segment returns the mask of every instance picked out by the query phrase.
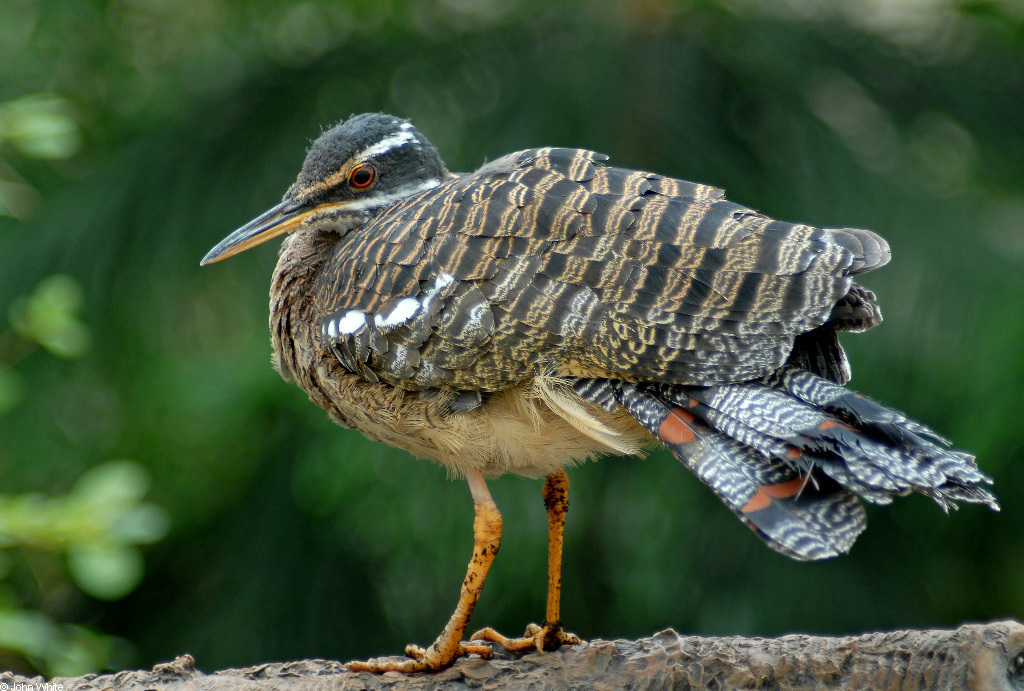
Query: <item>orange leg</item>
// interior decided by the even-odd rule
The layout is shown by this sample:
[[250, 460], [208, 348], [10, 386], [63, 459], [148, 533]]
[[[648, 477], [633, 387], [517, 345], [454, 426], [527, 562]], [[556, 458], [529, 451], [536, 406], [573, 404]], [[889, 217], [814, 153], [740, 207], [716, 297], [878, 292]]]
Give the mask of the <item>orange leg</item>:
[[544, 487], [543, 496], [548, 515], [549, 538], [548, 581], [548, 591], [545, 622], [543, 626], [528, 625], [524, 637], [511, 640], [490, 628], [482, 629], [471, 636], [471, 640], [487, 640], [495, 642], [510, 651], [519, 651], [534, 648], [541, 653], [558, 649], [562, 644], [577, 644], [581, 642], [576, 635], [564, 632], [560, 618], [561, 571], [564, 524], [568, 506], [568, 477], [562, 469], [548, 476]]
[[405, 653], [413, 659], [402, 661], [375, 660], [347, 662], [345, 666], [354, 671], [386, 672], [395, 671], [408, 673], [442, 669], [451, 665], [458, 657], [475, 653], [486, 658], [493, 656], [489, 646], [464, 644], [461, 640], [471, 614], [482, 591], [486, 576], [500, 545], [502, 519], [479, 470], [469, 470], [466, 475], [474, 501], [475, 514], [474, 527], [474, 550], [461, 591], [458, 604], [447, 625], [431, 646], [426, 649], [413, 645], [407, 646]]

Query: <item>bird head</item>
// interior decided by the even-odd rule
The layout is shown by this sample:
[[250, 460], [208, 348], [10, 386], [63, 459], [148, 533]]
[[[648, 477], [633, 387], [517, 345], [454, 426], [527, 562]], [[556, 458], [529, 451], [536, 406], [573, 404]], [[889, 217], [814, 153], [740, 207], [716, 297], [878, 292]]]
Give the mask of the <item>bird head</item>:
[[410, 122], [393, 116], [378, 113], [353, 116], [323, 133], [310, 147], [296, 182], [288, 190], [280, 203], [233, 232], [208, 252], [200, 264], [206, 265], [231, 256], [275, 237], [302, 227], [310, 227], [323, 232], [347, 233], [403, 199], [435, 187], [450, 176], [434, 147]]

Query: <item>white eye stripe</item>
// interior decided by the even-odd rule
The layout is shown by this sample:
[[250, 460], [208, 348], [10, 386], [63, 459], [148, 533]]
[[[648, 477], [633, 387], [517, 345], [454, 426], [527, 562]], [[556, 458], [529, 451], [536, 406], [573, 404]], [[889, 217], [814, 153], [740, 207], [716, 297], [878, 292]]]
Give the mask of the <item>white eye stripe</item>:
[[338, 209], [345, 213], [350, 211], [389, 206], [411, 195], [436, 187], [441, 183], [439, 179], [431, 179], [416, 184], [401, 188], [385, 195], [375, 196], [369, 196], [346, 203]]
[[355, 157], [361, 160], [377, 156], [409, 143], [419, 143], [419, 141], [412, 131], [410, 126], [409, 130], [404, 129], [398, 133], [382, 140], [362, 151]]

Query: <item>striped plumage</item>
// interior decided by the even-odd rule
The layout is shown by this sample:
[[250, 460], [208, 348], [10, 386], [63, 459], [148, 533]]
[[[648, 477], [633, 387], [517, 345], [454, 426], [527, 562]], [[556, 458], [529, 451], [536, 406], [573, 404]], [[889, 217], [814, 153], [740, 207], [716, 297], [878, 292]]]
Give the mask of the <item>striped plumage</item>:
[[[329, 258], [312, 292], [326, 340], [338, 349], [353, 351], [353, 370], [410, 390], [443, 387], [497, 392], [533, 375], [538, 368], [563, 376], [608, 373], [633, 381], [703, 384], [750, 380], [782, 366], [797, 335], [821, 325], [852, 286], [851, 276], [886, 262], [889, 253], [884, 241], [868, 231], [820, 229], [775, 221], [726, 200], [717, 188], [599, 165], [606, 157], [581, 149], [538, 149], [508, 155], [476, 171], [405, 199], [347, 236]], [[380, 328], [367, 318], [367, 332], [341, 333], [339, 322], [355, 312], [385, 320], [403, 299], [436, 295], [439, 314], [413, 314], [401, 330]], [[355, 340], [388, 341], [362, 355]]]
[[882, 318], [872, 295], [853, 279], [889, 261], [889, 246], [870, 230], [820, 228], [777, 221], [727, 200], [720, 189], [606, 165], [606, 156], [585, 150], [546, 148], [508, 154], [467, 175], [450, 175], [428, 140], [405, 120], [374, 114], [354, 117], [323, 134], [312, 146], [298, 179], [281, 204], [225, 240], [206, 257], [211, 262], [284, 231], [295, 231], [285, 240], [271, 289], [271, 331], [281, 375], [294, 380], [338, 422], [464, 473], [550, 475], [566, 464], [605, 452], [632, 452], [662, 442], [770, 546], [797, 559], [817, 559], [845, 552], [865, 525], [859, 497], [882, 505], [895, 496], [918, 491], [949, 507], [959, 500], [997, 506], [973, 460], [918, 423], [844, 389], [850, 370], [835, 332], [870, 328]]

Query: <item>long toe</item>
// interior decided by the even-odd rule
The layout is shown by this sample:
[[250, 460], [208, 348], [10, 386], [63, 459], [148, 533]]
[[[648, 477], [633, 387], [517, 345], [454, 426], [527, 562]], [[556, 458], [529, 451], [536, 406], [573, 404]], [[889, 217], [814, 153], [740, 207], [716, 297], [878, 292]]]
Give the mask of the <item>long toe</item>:
[[532, 648], [541, 653], [551, 652], [559, 648], [563, 645], [575, 645], [582, 642], [580, 638], [574, 634], [565, 632], [560, 622], [546, 622], [543, 627], [533, 623], [529, 624], [523, 637], [515, 638], [506, 637], [490, 627], [482, 629], [471, 636], [471, 640], [484, 640], [496, 643], [509, 652], [521, 652]]
[[437, 671], [451, 666], [459, 657], [475, 654], [486, 659], [493, 658], [493, 652], [488, 646], [460, 643], [457, 649], [451, 654], [445, 655], [432, 646], [426, 649], [413, 644], [408, 645], [405, 650], [406, 655], [412, 659], [398, 660], [386, 658], [376, 658], [365, 661], [351, 661], [344, 664], [351, 671], [363, 671], [375, 673], [391, 672], [412, 673], [427, 671]]

